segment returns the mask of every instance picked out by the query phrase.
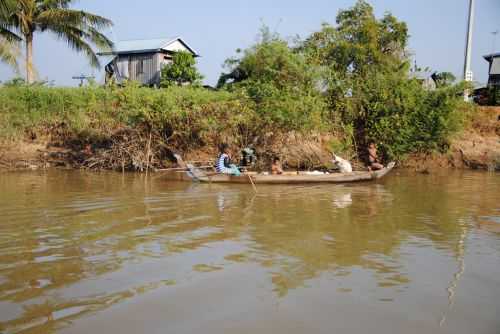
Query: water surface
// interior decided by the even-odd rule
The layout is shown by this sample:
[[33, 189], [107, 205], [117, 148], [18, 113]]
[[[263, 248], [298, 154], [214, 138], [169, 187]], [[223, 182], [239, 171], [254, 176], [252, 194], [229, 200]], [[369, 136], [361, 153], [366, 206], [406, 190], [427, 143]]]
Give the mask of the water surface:
[[500, 174], [474, 172], [410, 175], [396, 171], [380, 182], [345, 185], [298, 186], [259, 186], [256, 195], [250, 185], [213, 185], [166, 182], [158, 175], [50, 171], [37, 173], [0, 173], [0, 333], [384, 333], [500, 333]]

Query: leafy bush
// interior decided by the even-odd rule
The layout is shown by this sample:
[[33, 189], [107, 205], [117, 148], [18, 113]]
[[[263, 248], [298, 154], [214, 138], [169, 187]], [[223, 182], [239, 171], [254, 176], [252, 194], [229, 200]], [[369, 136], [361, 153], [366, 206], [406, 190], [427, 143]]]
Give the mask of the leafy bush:
[[319, 82], [319, 74], [315, 66], [310, 66], [303, 55], [294, 51], [287, 42], [275, 34], [271, 34], [265, 26], [261, 31], [260, 39], [255, 45], [244, 51], [240, 58], [230, 59], [225, 63], [230, 70], [229, 74], [223, 74], [219, 82], [219, 87], [224, 87], [231, 91], [236, 91], [246, 95], [255, 103], [256, 112], [269, 127], [287, 130], [320, 129], [328, 125], [324, 120], [323, 116], [326, 111], [326, 105], [317, 86]]
[[164, 66], [161, 71], [160, 87], [169, 87], [174, 85], [181, 86], [188, 84], [195, 85], [200, 85], [203, 76], [197, 71], [195, 59], [191, 53], [184, 51], [180, 51], [173, 54], [172, 62]]
[[[322, 80], [332, 120], [342, 127], [351, 126], [354, 130], [357, 144], [364, 145], [370, 138], [378, 141], [386, 154], [391, 160], [412, 152], [446, 149], [448, 136], [458, 129], [462, 116], [455, 111], [461, 100], [459, 92], [464, 87], [451, 85], [452, 77], [445, 73], [440, 76], [441, 88], [435, 91], [427, 91], [418, 80], [409, 78], [410, 59], [405, 51], [409, 35], [406, 25], [387, 12], [380, 20], [375, 17], [373, 9], [367, 2], [359, 0], [352, 8], [338, 12], [336, 26], [324, 24], [321, 30], [312, 34], [298, 48], [307, 58], [309, 62], [322, 68]], [[357, 152], [362, 153], [359, 146]]]

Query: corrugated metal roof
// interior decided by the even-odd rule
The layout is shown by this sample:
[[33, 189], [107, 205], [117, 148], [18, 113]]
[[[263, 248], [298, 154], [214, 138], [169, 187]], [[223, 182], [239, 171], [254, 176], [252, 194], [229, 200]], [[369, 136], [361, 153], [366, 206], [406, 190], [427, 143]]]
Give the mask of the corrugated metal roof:
[[483, 56], [483, 58], [489, 62], [491, 62], [493, 58], [495, 58], [500, 57], [500, 52], [496, 52], [498, 53], [494, 53], [487, 55]]
[[139, 53], [157, 51], [163, 49], [168, 50], [168, 46], [174, 42], [178, 40], [183, 44], [196, 56], [198, 56], [197, 52], [193, 49], [184, 41], [179, 37], [173, 37], [169, 38], [149, 39], [126, 40], [116, 42], [112, 51], [99, 53], [99, 55], [121, 54], [126, 53]]
[[158, 50], [163, 48], [167, 46], [178, 38], [174, 37], [172, 38], [152, 39], [148, 39], [130, 40], [120, 41], [116, 43], [113, 51], [117, 53], [132, 52], [143, 51]]

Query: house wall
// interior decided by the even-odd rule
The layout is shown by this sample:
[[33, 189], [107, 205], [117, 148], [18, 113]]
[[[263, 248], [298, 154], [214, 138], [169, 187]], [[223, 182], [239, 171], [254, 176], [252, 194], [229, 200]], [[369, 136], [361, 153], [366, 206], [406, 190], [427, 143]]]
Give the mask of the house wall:
[[114, 71], [113, 76], [117, 83], [122, 83], [128, 80], [132, 80], [148, 86], [157, 86], [160, 84], [161, 68], [167, 64], [172, 62], [172, 54], [178, 51], [189, 51], [181, 41], [174, 41], [165, 48], [158, 52], [120, 54], [109, 64], [112, 65]]
[[117, 72], [119, 72], [114, 74], [116, 79], [120, 84], [126, 80], [131, 80], [140, 82], [142, 84], [150, 86], [159, 84], [159, 67], [160, 69], [159, 56], [155, 53], [146, 53], [144, 54], [136, 54], [120, 55], [115, 59]]
[[122, 83], [127, 80], [137, 81], [144, 85], [153, 86], [160, 84], [161, 68], [167, 64], [172, 62], [172, 55], [165, 52], [158, 52], [156, 53], [119, 55], [113, 60], [115, 71], [114, 78], [118, 83]]
[[493, 86], [500, 87], [500, 75], [490, 75], [489, 77], [488, 86]]
[[425, 88], [423, 89], [431, 90], [435, 90], [437, 87], [436, 82], [430, 77], [422, 81], [422, 86]]
[[185, 47], [183, 43], [182, 43], [178, 40], [175, 41], [168, 45], [167, 50], [170, 51], [188, 51], [189, 53], [189, 50]]
[[488, 86], [493, 86], [500, 87], [500, 57], [494, 57], [490, 63], [489, 75]]

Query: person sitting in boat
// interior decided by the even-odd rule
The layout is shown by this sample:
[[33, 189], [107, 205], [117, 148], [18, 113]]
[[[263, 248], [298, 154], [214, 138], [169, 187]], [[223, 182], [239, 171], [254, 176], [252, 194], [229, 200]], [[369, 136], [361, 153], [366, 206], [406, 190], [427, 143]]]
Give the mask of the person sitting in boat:
[[371, 170], [379, 170], [384, 168], [383, 164], [381, 163], [377, 154], [377, 148], [375, 143], [372, 139], [371, 141], [369, 141], [367, 150], [368, 152], [368, 158], [369, 164], [368, 169]]
[[229, 146], [225, 143], [224, 143], [219, 146], [219, 149], [220, 153], [218, 159], [217, 157], [216, 170], [217, 172], [223, 174], [237, 175], [237, 176], [241, 175], [241, 173], [237, 166], [231, 163], [231, 161], [229, 153]]
[[341, 173], [351, 173], [352, 171], [352, 166], [349, 161], [346, 160], [334, 154], [333, 153], [333, 158], [332, 162], [336, 165]]
[[271, 167], [271, 171], [272, 175], [279, 175], [283, 174], [283, 171], [281, 163], [279, 157], [274, 157], [273, 162]]
[[239, 166], [242, 167], [252, 167], [254, 166], [256, 162], [256, 158], [255, 151], [252, 147], [246, 147], [242, 150], [241, 154], [241, 158]]

